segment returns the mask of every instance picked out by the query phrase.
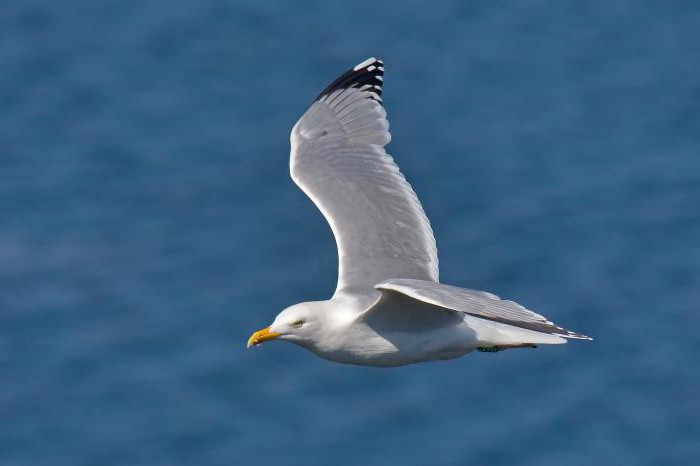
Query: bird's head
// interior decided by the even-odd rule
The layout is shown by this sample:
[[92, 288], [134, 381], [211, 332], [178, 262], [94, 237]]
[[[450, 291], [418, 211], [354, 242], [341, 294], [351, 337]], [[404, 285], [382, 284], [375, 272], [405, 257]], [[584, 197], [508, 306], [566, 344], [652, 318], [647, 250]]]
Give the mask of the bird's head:
[[278, 314], [273, 323], [268, 327], [254, 333], [249, 339], [247, 345], [249, 349], [252, 346], [257, 346], [265, 342], [277, 339], [289, 341], [304, 346], [308, 346], [317, 341], [321, 333], [327, 312], [324, 313], [323, 302], [305, 302], [288, 307]]

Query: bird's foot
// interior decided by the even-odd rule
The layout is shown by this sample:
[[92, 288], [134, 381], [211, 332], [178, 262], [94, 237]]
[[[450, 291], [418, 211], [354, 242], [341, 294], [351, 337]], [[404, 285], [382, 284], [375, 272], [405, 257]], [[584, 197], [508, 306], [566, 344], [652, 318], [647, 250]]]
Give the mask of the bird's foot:
[[517, 344], [513, 345], [500, 345], [484, 347], [476, 347], [477, 351], [482, 352], [491, 352], [489, 353], [497, 352], [508, 349], [519, 348], [537, 348], [537, 346], [533, 344]]
[[497, 346], [491, 346], [489, 347], [476, 347], [477, 351], [482, 352], [497, 352], [501, 349]]

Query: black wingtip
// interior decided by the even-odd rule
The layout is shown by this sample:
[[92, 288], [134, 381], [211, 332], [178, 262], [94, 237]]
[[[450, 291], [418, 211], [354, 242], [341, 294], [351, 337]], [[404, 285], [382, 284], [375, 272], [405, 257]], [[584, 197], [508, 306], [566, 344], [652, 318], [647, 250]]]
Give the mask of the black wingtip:
[[370, 86], [368, 90], [371, 94], [372, 98], [380, 103], [383, 85], [384, 66], [384, 62], [378, 58], [371, 57], [350, 69], [335, 80], [319, 94], [315, 100], [317, 101], [339, 89], [344, 89], [354, 87]]

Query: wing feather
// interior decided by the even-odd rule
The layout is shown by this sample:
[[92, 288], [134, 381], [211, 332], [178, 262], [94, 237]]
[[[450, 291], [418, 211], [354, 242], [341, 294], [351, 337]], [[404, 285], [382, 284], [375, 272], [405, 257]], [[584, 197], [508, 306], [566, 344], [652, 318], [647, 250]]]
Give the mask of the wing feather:
[[438, 283], [408, 279], [391, 279], [375, 285], [379, 291], [393, 291], [424, 302], [489, 320], [527, 329], [568, 338], [591, 340], [588, 336], [567, 330], [548, 320], [543, 316], [527, 309], [516, 302], [504, 300], [490, 293], [462, 288]]
[[338, 291], [373, 290], [374, 285], [383, 280], [397, 277], [438, 281], [438, 262], [436, 245], [430, 224], [415, 193], [384, 148], [390, 140], [389, 126], [381, 100], [384, 68], [380, 60], [368, 59], [343, 75], [326, 88], [294, 127], [291, 134], [290, 172], [294, 181], [311, 199], [327, 219], [335, 237], [339, 256]]

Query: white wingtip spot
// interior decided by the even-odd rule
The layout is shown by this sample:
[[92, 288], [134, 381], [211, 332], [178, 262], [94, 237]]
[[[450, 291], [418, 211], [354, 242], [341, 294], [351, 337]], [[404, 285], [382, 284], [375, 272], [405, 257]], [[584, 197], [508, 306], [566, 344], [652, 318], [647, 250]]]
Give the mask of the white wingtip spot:
[[374, 57], [370, 57], [353, 68], [353, 71], [357, 71], [377, 61], [378, 60]]

